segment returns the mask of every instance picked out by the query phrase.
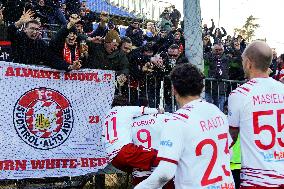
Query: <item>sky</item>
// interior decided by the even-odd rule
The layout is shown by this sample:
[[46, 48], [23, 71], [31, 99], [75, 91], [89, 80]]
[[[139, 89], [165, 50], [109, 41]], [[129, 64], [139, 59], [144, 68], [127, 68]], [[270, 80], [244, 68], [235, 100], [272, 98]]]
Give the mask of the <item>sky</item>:
[[[221, 4], [221, 8], [220, 10], [221, 14], [220, 23], [220, 27], [222, 26], [226, 29], [228, 34], [233, 35], [233, 28], [240, 28], [245, 22], [246, 18], [252, 15], [257, 18], [258, 18], [257, 23], [260, 24], [260, 28], [256, 32], [255, 39], [262, 39], [266, 38], [268, 43], [272, 48], [276, 48], [278, 54], [284, 53], [284, 36], [283, 38], [284, 26], [283, 21], [284, 17], [282, 15], [284, 4], [284, 0], [271, 0], [267, 1], [261, 0], [220, 0]], [[216, 26], [218, 24], [219, 6], [219, 0], [200, 0], [203, 23], [207, 23], [210, 27], [210, 19], [213, 18]], [[175, 4], [178, 9], [181, 10], [183, 9], [183, 0], [167, 0], [174, 4]]]

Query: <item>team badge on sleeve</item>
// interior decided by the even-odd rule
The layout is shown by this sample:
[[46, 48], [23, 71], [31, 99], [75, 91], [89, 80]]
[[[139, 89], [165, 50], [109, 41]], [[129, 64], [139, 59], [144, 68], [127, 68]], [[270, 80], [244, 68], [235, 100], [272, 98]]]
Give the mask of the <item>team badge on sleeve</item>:
[[52, 89], [44, 88], [36, 88], [29, 91], [22, 95], [15, 105], [14, 110], [13, 116], [14, 126], [16, 130], [18, 135], [24, 142], [33, 147], [37, 149], [46, 150], [58, 147], [66, 141], [72, 130], [74, 120], [72, 108], [70, 103], [68, 99], [63, 95], [59, 92]]

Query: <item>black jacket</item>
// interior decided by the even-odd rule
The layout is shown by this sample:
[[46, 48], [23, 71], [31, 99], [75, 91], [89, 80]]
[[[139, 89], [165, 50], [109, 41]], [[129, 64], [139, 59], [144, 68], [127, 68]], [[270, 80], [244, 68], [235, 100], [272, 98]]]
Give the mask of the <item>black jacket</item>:
[[142, 46], [143, 42], [143, 31], [139, 28], [137, 32], [134, 33], [133, 31], [135, 28], [130, 25], [126, 30], [126, 36], [130, 38], [131, 39], [134, 46], [138, 47]]
[[209, 94], [209, 92], [215, 94], [219, 93], [219, 95], [222, 95], [226, 93], [226, 85], [224, 82], [220, 82], [221, 79], [229, 79], [229, 65], [231, 60], [230, 57], [224, 54], [221, 56], [220, 57], [215, 55], [211, 53], [210, 53], [205, 56], [205, 59], [208, 64], [209, 64], [208, 77], [217, 79], [217, 83], [215, 80], [214, 82], [206, 81], [205, 85], [206, 85], [205, 89]]
[[97, 44], [91, 43], [89, 47], [89, 55], [86, 67], [92, 69], [112, 70], [116, 71], [118, 75], [123, 73], [128, 75], [129, 71], [129, 64], [128, 60], [126, 56], [122, 51], [118, 50], [112, 53], [113, 54], [108, 54], [105, 49], [103, 44]]
[[[68, 35], [70, 31], [70, 30], [74, 30], [74, 28], [71, 28], [69, 31], [65, 25], [64, 27], [57, 31], [57, 32], [53, 37], [50, 42], [49, 44], [50, 52], [49, 60], [51, 63], [51, 65], [50, 66], [56, 69], [62, 70], [66, 70], [67, 71], [70, 64], [65, 61], [63, 56], [63, 52], [65, 43], [65, 40]], [[70, 48], [71, 52], [71, 55], [73, 51], [73, 58], [75, 55], [75, 47], [74, 49]], [[78, 43], [82, 38], [83, 37], [79, 36], [77, 38]], [[84, 59], [82, 63], [82, 68], [84, 68], [85, 64], [85, 63]]]
[[10, 25], [8, 28], [8, 37], [11, 42], [11, 44], [12, 52], [11, 57], [13, 61], [14, 62], [26, 64], [41, 65], [48, 65], [48, 57], [49, 55], [48, 50], [48, 46], [46, 42], [40, 39], [34, 40], [30, 39], [23, 31], [19, 31], [16, 27], [15, 25]]
[[172, 13], [170, 15], [171, 20], [174, 21], [179, 21], [181, 17], [181, 13], [176, 9], [174, 9]]

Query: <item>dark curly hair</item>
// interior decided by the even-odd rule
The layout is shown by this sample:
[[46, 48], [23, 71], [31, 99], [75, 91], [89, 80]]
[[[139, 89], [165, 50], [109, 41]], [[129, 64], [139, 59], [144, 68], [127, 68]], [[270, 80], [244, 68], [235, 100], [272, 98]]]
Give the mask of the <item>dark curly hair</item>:
[[204, 85], [203, 81], [205, 78], [204, 76], [197, 67], [189, 63], [185, 63], [187, 64], [182, 64], [175, 67], [172, 71], [170, 75], [171, 81], [173, 85], [173, 86], [177, 92], [181, 97], [192, 96], [196, 96], [201, 94], [204, 87]]

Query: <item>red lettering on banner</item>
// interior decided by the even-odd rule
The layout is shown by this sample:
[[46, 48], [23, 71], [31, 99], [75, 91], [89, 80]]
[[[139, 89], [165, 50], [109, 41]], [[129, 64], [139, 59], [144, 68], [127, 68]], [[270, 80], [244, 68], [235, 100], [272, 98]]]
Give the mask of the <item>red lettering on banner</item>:
[[96, 167], [98, 165], [96, 161], [98, 160], [95, 158], [89, 158], [90, 163], [90, 167]]
[[[79, 167], [94, 168], [100, 166], [102, 166], [108, 163], [108, 158], [80, 158], [78, 159], [53, 159], [33, 160], [29, 160], [31, 161], [25, 160], [0, 160], [0, 170], [5, 171], [16, 171], [27, 170], [27, 167], [32, 167], [29, 169], [34, 170], [55, 169], [74, 169]], [[32, 166], [27, 166], [27, 164], [29, 164]]]
[[108, 81], [112, 79], [112, 74], [104, 74], [103, 79], [103, 81]]
[[81, 158], [81, 167], [89, 167], [94, 168], [92, 167], [102, 166], [107, 163], [107, 160], [109, 159], [105, 158]]
[[54, 159], [48, 159], [50, 160], [46, 160], [46, 169], [55, 169], [56, 167], [56, 162], [55, 164], [56, 160]]
[[15, 76], [15, 74], [13, 68], [14, 67], [8, 67], [6, 71], [5, 76]]
[[11, 77], [11, 76], [15, 77], [19, 77], [36, 78], [41, 78], [52, 79], [59, 80], [60, 78], [60, 72], [50, 71], [42, 70], [27, 68], [19, 68], [7, 67], [5, 74], [5, 76], [7, 76]]
[[77, 168], [77, 159], [70, 159], [70, 164], [69, 168]]
[[89, 167], [89, 163], [88, 158], [81, 158], [81, 167]]
[[45, 160], [31, 160], [32, 169], [44, 169], [45, 167]]
[[2, 160], [4, 161], [0, 161], [0, 170], [26, 170], [27, 164], [27, 160]]
[[26, 170], [27, 164], [27, 160], [15, 160], [16, 168], [14, 169], [19, 170]]
[[92, 124], [96, 124], [100, 122], [100, 117], [98, 116], [89, 116], [89, 123]]
[[86, 81], [90, 81], [101, 82], [101, 81], [98, 76], [98, 73], [64, 73], [64, 80], [73, 80]]

